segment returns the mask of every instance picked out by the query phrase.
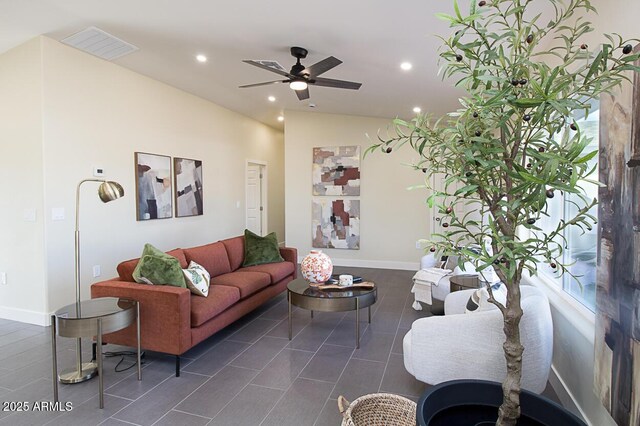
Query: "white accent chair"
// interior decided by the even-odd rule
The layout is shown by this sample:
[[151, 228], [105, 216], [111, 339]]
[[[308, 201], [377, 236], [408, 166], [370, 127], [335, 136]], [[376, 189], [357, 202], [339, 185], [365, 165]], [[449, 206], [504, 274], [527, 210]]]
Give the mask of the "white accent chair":
[[[506, 375], [506, 365], [502, 346], [505, 339], [502, 314], [497, 308], [473, 313], [464, 313], [469, 296], [476, 290], [464, 290], [451, 293], [445, 298], [445, 315], [422, 318], [415, 321], [403, 341], [404, 363], [406, 370], [418, 380], [433, 385], [456, 379], [481, 379], [502, 382]], [[553, 350], [553, 330], [551, 314], [547, 297], [541, 290], [531, 286], [521, 286], [523, 315], [520, 325], [521, 339], [524, 348], [521, 384], [523, 388], [540, 394], [546, 387], [550, 370]]]

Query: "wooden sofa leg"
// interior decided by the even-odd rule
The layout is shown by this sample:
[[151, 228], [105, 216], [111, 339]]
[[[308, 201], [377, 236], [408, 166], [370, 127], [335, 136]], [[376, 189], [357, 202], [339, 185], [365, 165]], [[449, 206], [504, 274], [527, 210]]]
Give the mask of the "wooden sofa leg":
[[180, 356], [178, 355], [176, 355], [176, 377], [180, 377]]

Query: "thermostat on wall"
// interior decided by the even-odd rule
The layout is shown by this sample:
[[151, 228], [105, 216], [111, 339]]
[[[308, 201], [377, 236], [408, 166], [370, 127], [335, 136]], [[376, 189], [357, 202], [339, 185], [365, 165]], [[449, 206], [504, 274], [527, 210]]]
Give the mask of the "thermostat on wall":
[[104, 175], [104, 169], [101, 167], [94, 167], [93, 170], [93, 176], [96, 177], [103, 177]]

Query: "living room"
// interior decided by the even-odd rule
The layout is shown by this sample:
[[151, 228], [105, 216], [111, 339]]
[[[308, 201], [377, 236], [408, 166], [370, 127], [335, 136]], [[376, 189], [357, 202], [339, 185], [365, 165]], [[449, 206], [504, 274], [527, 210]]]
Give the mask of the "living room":
[[[0, 89], [3, 189], [7, 196], [0, 212], [3, 242], [0, 246], [0, 360], [0, 396], [3, 402], [52, 400], [50, 315], [76, 300], [74, 281], [74, 224], [78, 217], [81, 232], [80, 277], [82, 300], [91, 298], [91, 284], [118, 276], [117, 266], [123, 261], [140, 257], [146, 242], [163, 251], [194, 247], [242, 235], [247, 225], [247, 169], [250, 164], [260, 165], [264, 179], [260, 235], [275, 232], [279, 246], [297, 248], [297, 264], [312, 250], [312, 207], [321, 198], [312, 193], [313, 147], [359, 146], [361, 153], [392, 131], [392, 120], [429, 112], [439, 117], [456, 110], [463, 91], [438, 75], [438, 40], [433, 34], [449, 37], [450, 25], [434, 16], [438, 12], [454, 14], [453, 2], [410, 4], [411, 13], [392, 5], [372, 4], [362, 13], [358, 5], [329, 4], [301, 16], [288, 4], [247, 2], [243, 7], [211, 5], [200, 2], [187, 10], [180, 5], [50, 1], [40, 4], [1, 3]], [[183, 356], [181, 377], [175, 377], [173, 357], [150, 352], [145, 357], [140, 384], [136, 383], [134, 369], [115, 374], [116, 358], [105, 360], [105, 409], [98, 408], [97, 378], [82, 384], [60, 385], [61, 399], [68, 395], [76, 411], [32, 414], [3, 411], [0, 423], [61, 424], [221, 424], [235, 403], [253, 405], [262, 416], [254, 424], [339, 424], [336, 390], [345, 387], [349, 401], [368, 393], [391, 392], [416, 401], [429, 386], [412, 377], [403, 366], [402, 339], [416, 319], [432, 315], [427, 305], [421, 312], [413, 310], [412, 278], [430, 247], [426, 242], [437, 229], [439, 213], [427, 205], [424, 189], [406, 190], [424, 184], [424, 173], [407, 166], [420, 157], [410, 149], [395, 149], [390, 155], [379, 150], [360, 158], [359, 196], [360, 210], [358, 236], [362, 236], [357, 250], [324, 248], [338, 273], [362, 276], [380, 286], [370, 327], [361, 314], [361, 340], [371, 353], [359, 356], [353, 342], [353, 312], [337, 317], [327, 314], [328, 333], [320, 343], [337, 352], [318, 353], [322, 345], [295, 353], [308, 361], [288, 384], [251, 398], [251, 391], [263, 390], [253, 376], [233, 394], [247, 399], [230, 399], [215, 412], [186, 409], [186, 400], [222, 372], [216, 367], [188, 368], [205, 354], [226, 359], [214, 349], [220, 344], [239, 349], [222, 365], [261, 373], [281, 352], [256, 352], [266, 359], [250, 369], [237, 358], [261, 339], [287, 341], [286, 295], [282, 293], [221, 330]], [[595, 299], [582, 303], [563, 290], [562, 280], [524, 278], [547, 295], [553, 322], [553, 352], [547, 394], [591, 425], [625, 424], [613, 418], [593, 390], [597, 343]], [[135, 152], [202, 161], [202, 214], [161, 220], [138, 220]], [[287, 84], [242, 89], [237, 86], [280, 78], [241, 60], [271, 58], [287, 69], [295, 62], [288, 49], [296, 45], [308, 48], [307, 66], [333, 55], [345, 63], [327, 72], [326, 77], [363, 83], [359, 91], [310, 86], [310, 99], [299, 101]], [[587, 15], [597, 30], [584, 35], [580, 43], [596, 47], [605, 41], [603, 33], [620, 33], [624, 39], [639, 36], [632, 18], [640, 14], [640, 4], [593, 2], [599, 13]], [[64, 44], [63, 39], [88, 27], [97, 27], [139, 48], [134, 52], [109, 62]], [[123, 185], [125, 197], [112, 203], [102, 204], [90, 184], [82, 187], [80, 209], [77, 213], [76, 186], [85, 178], [109, 179]], [[300, 332], [321, 333], [323, 312], [313, 318], [299, 307], [293, 313], [293, 343]], [[306, 409], [302, 400], [288, 398], [309, 389], [294, 387], [295, 380], [319, 383], [307, 399], [316, 401]], [[59, 362], [73, 365], [75, 353], [72, 339], [61, 339]], [[321, 365], [332, 356], [341, 367], [334, 377], [314, 373], [313, 364]], [[149, 415], [146, 420], [126, 413], [128, 405]], [[186, 393], [179, 399], [164, 396], [174, 388]], [[367, 382], [366, 366], [382, 368]], [[345, 370], [353, 359], [365, 371]], [[91, 344], [86, 338], [82, 349], [90, 354]], [[305, 409], [313, 419], [299, 421]], [[632, 407], [638, 407], [638, 396], [631, 394]], [[408, 71], [400, 67], [403, 61], [413, 64]], [[543, 10], [553, 13], [550, 2]]]

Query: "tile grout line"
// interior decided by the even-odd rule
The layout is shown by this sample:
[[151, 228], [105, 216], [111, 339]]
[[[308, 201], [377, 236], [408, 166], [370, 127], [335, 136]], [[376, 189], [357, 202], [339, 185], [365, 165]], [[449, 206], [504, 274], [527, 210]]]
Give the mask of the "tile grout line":
[[127, 421], [122, 420], [111, 417], [107, 418], [98, 425], [98, 426], [103, 424], [109, 420], [110, 419], [115, 420], [119, 422], [121, 422], [135, 426], [140, 426], [140, 425], [136, 423], [132, 423]]
[[[162, 384], [170, 379], [174, 375], [170, 374], [169, 375], [169, 376], [142, 394], [137, 397], [134, 401], [134, 402], [138, 400], [146, 395], [150, 392], [155, 389]], [[126, 408], [130, 406], [132, 404], [129, 404], [111, 415], [111, 417], [115, 418], [117, 420], [121, 420], [114, 417], [114, 416], [118, 414]]]
[[[331, 398], [331, 396], [335, 390], [347, 367], [353, 358], [353, 357], [357, 349], [355, 347], [352, 351], [350, 356], [342, 370], [338, 378], [328, 396], [318, 416], [314, 422], [314, 426], [315, 426], [320, 418], [320, 416]], [[370, 325], [368, 322], [367, 326], [362, 334], [362, 338], [367, 331], [370, 331]], [[375, 315], [375, 312], [372, 316], [372, 322]], [[382, 383], [382, 377], [381, 380]]]
[[[266, 337], [268, 333], [280, 324], [282, 321], [274, 320], [275, 325], [264, 332], [255, 342], [250, 344], [247, 348], [239, 353], [220, 369], [216, 374], [216, 375], [226, 367], [242, 368], [244, 367], [237, 367], [230, 364], [243, 354], [250, 349], [259, 341], [264, 337]], [[258, 374], [263, 371], [270, 362], [286, 348], [286, 345], [269, 360], [262, 369], [258, 370], [246, 368], [250, 370], [257, 371], [257, 374], [238, 392], [211, 418], [210, 423], [245, 389]], [[208, 380], [207, 380], [179, 402], [168, 412], [175, 410], [177, 406], [183, 402], [215, 376], [215, 375]], [[254, 321], [260, 318], [259, 315], [257, 318], [248, 323], [245, 327], [252, 323]], [[232, 342], [243, 343], [248, 343], [246, 342], [239, 342], [231, 340]], [[166, 412], [158, 421], [167, 414]], [[224, 339], [225, 342], [230, 340]], [[244, 328], [243, 326], [238, 332]]]
[[[309, 365], [320, 349], [326, 342], [338, 326], [340, 322], [338, 322], [327, 336], [315, 351], [313, 356], [311, 356], [307, 362], [297, 375], [291, 382], [280, 398], [276, 402], [259, 424], [258, 426], [262, 426], [264, 422], [269, 416], [291, 388], [297, 379], [302, 378], [300, 375], [308, 365]], [[311, 320], [296, 336], [300, 334], [305, 328], [312, 324]], [[311, 378], [306, 380], [312, 380]], [[294, 337], [292, 337], [293, 342]]]
[[[244, 386], [229, 402], [222, 407], [211, 420], [210, 423], [235, 399], [240, 393], [246, 389], [257, 376], [263, 371], [264, 371], [267, 366], [281, 353], [287, 348], [286, 344], [284, 347], [269, 360], [262, 369], [258, 371], [258, 374], [251, 379], [248, 384]], [[281, 397], [276, 402], [270, 411], [265, 416], [261, 421], [261, 423], [265, 420], [268, 415], [273, 409], [284, 395], [288, 389], [287, 387], [287, 390], [283, 391], [279, 389], [273, 389], [276, 390], [281, 391], [282, 393]], [[229, 363], [224, 367], [228, 366], [237, 367], [230, 364], [235, 360], [235, 359], [241, 355], [242, 354], [238, 354], [233, 360], [229, 361]], [[307, 327], [311, 324], [311, 321], [305, 325], [296, 335], [296, 336], [300, 333]], [[272, 328], [268, 330], [257, 340], [259, 340], [262, 338], [267, 336], [267, 335], [273, 328]], [[282, 320], [278, 321], [278, 325], [283, 322], [283, 321], [288, 320], [288, 315], [287, 318]], [[292, 335], [292, 340], [296, 337]], [[272, 337], [274, 336], [269, 336], [267, 337]], [[251, 346], [247, 349], [248, 350]], [[310, 361], [312, 357], [311, 356]], [[306, 363], [305, 366], [306, 368]], [[238, 367], [241, 368], [243, 367]]]
[[382, 392], [382, 384], [387, 371], [391, 356], [393, 353], [393, 348], [395, 341], [398, 337], [398, 333], [400, 328], [400, 324], [402, 323], [402, 313], [407, 304], [407, 300], [408, 300], [411, 293], [408, 293], [405, 299], [405, 302], [401, 310], [401, 316], [397, 326], [394, 340], [392, 343], [391, 349], [387, 358], [387, 359], [380, 384], [378, 388], [378, 392]]

